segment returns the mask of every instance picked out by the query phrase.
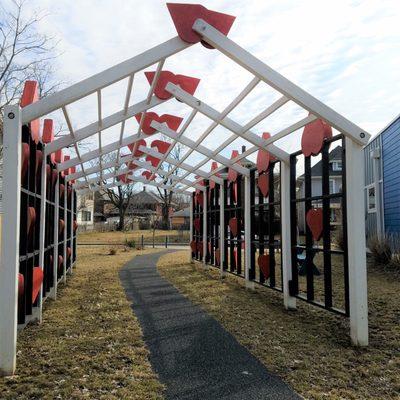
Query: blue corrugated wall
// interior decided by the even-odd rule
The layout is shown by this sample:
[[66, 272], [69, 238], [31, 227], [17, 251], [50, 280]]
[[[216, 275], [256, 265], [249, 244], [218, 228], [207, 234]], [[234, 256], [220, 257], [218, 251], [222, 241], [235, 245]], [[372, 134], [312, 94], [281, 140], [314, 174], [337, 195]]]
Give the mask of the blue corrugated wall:
[[382, 133], [383, 168], [383, 186], [384, 208], [385, 230], [389, 233], [397, 232], [400, 233], [400, 117]]

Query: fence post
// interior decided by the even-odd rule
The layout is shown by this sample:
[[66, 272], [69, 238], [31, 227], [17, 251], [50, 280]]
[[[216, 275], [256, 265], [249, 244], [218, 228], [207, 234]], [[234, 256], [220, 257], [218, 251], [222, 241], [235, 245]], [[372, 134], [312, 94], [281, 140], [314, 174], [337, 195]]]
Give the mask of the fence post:
[[[45, 151], [45, 148], [43, 148], [42, 152], [41, 187], [41, 191], [40, 214], [40, 220], [39, 251], [39, 265], [43, 272], [44, 270], [44, 254], [45, 240], [46, 218], [46, 198], [47, 194], [46, 191], [47, 187], [46, 183], [47, 159]], [[43, 296], [43, 283], [42, 281], [41, 289], [39, 293], [38, 303], [39, 311], [39, 322], [42, 322]]]
[[20, 233], [21, 161], [21, 111], [18, 105], [5, 106], [4, 115], [3, 158], [3, 187], [8, 189], [3, 191], [3, 212], [0, 275], [0, 375], [11, 375], [15, 372], [16, 362], [17, 327], [18, 294], [19, 255]]
[[155, 248], [155, 231], [153, 228], [153, 248]]
[[205, 189], [203, 192], [203, 264], [204, 268], [208, 268], [206, 261], [207, 251], [208, 246], [207, 245], [207, 211], [208, 203], [207, 192]]
[[245, 251], [245, 280], [246, 288], [254, 289], [254, 281], [250, 281], [251, 257], [251, 203], [251, 194], [250, 183], [251, 185], [250, 177], [245, 176], [244, 183], [245, 188], [244, 193], [244, 229]]
[[364, 195], [364, 170], [363, 147], [347, 137], [345, 138], [346, 184], [347, 230], [348, 258], [349, 290], [350, 312], [350, 334], [352, 343], [358, 346], [368, 346], [368, 314], [367, 291], [366, 247], [365, 238]]
[[74, 190], [71, 183], [71, 207], [70, 216], [71, 214], [70, 221], [70, 243], [71, 253], [70, 260], [71, 270], [70, 272], [72, 275], [73, 271], [73, 263], [74, 253], [73, 238], [74, 232], [73, 228], [74, 216], [73, 209], [74, 211], [74, 205], [75, 199]]
[[64, 221], [64, 227], [63, 236], [64, 240], [63, 245], [63, 257], [64, 261], [63, 266], [63, 282], [66, 283], [67, 281], [67, 184], [64, 180], [64, 217], [63, 215]]
[[[53, 289], [51, 293], [51, 297], [55, 300], [57, 296], [58, 280], [58, 259], [59, 253], [58, 255], [59, 239], [59, 174], [58, 172], [57, 179], [55, 185], [55, 189], [54, 200], [55, 198], [54, 207], [54, 235], [53, 239], [54, 243], [53, 254], [53, 267], [54, 285]], [[51, 183], [52, 185], [52, 180]]]
[[282, 269], [283, 287], [284, 307], [287, 309], [296, 309], [296, 298], [290, 294], [290, 282], [292, 279], [292, 254], [291, 231], [291, 224], [295, 222], [291, 220], [291, 215], [290, 211], [291, 207], [290, 190], [290, 165], [282, 161], [280, 164], [281, 182], [281, 236], [282, 258]]
[[141, 247], [143, 250], [144, 246], [144, 236], [142, 233], [141, 238]]
[[225, 189], [224, 184], [223, 182], [220, 186], [219, 196], [220, 216], [220, 224], [219, 239], [220, 261], [220, 269], [221, 277], [224, 277], [226, 273], [224, 269], [225, 259], [225, 240], [224, 236], [225, 216], [224, 214], [225, 210], [224, 203], [225, 193]]
[[165, 236], [165, 248], [169, 247], [168, 246], [168, 238], [166, 234]]

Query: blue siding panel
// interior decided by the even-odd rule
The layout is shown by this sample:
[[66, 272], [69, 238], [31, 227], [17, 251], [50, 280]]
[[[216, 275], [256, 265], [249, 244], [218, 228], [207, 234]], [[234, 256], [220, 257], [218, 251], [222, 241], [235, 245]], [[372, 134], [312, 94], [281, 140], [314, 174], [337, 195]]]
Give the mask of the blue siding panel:
[[392, 233], [400, 233], [400, 118], [398, 118], [381, 134], [382, 142], [383, 170], [383, 187], [384, 207], [385, 227], [387, 232]]

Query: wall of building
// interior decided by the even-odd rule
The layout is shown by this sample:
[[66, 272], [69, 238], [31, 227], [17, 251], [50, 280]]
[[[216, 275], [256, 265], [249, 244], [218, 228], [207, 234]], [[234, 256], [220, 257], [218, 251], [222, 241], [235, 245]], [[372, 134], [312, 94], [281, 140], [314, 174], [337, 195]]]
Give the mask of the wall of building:
[[383, 184], [384, 210], [384, 219], [386, 232], [391, 233], [400, 233], [400, 148], [400, 116], [381, 134], [382, 138]]

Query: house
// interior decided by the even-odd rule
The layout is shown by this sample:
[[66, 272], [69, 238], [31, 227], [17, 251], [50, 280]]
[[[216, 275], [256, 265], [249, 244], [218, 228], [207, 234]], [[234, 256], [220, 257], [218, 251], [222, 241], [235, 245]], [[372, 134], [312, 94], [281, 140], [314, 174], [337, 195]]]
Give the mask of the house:
[[[343, 151], [341, 146], [337, 146], [330, 151], [329, 156], [329, 194], [340, 193], [342, 190], [342, 155]], [[321, 160], [311, 167], [311, 178], [312, 196], [322, 196], [322, 160]], [[331, 212], [331, 224], [332, 226], [341, 224], [341, 200], [338, 198], [332, 198], [330, 202]], [[305, 230], [306, 225], [305, 220], [305, 210], [304, 203], [299, 203], [302, 205], [297, 208], [298, 222], [298, 229], [302, 234]], [[304, 198], [305, 192], [304, 175], [300, 175], [297, 180], [297, 198]], [[313, 207], [322, 207], [322, 201], [313, 202]]]
[[171, 228], [174, 229], [188, 230], [189, 229], [190, 219], [190, 207], [188, 207], [177, 211], [173, 212], [170, 218]]
[[384, 233], [392, 234], [396, 234], [400, 233], [400, 114], [375, 136], [364, 149], [365, 169], [365, 206], [366, 228], [367, 238], [375, 235], [380, 236]]
[[94, 224], [100, 222], [105, 221], [103, 213], [103, 208], [104, 196], [99, 192], [92, 192], [77, 196], [77, 221], [79, 226], [85, 230], [90, 230], [94, 228]]

